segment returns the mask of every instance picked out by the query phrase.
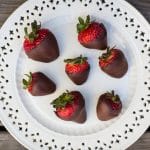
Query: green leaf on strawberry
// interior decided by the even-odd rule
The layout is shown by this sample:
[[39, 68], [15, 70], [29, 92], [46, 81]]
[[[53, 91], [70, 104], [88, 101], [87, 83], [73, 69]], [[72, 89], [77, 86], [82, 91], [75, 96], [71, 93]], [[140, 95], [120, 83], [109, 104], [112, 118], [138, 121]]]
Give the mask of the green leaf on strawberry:
[[81, 54], [80, 56], [72, 59], [65, 59], [64, 62], [70, 64], [82, 64], [87, 61], [88, 58], [87, 57], [83, 57]]
[[69, 93], [71, 92], [67, 91], [65, 92], [64, 93], [54, 100], [53, 101], [51, 104], [51, 106], [52, 104], [54, 108], [64, 108], [67, 104], [71, 104], [73, 102], [74, 96]]
[[79, 34], [82, 30], [83, 31], [89, 27], [90, 23], [90, 18], [89, 14], [86, 18], [86, 20], [82, 19], [84, 18], [79, 17], [78, 19], [79, 23], [77, 25], [77, 31]]
[[80, 24], [84, 24], [84, 20], [80, 17], [78, 19]]
[[26, 79], [24, 79], [22, 81], [24, 90], [25, 89], [26, 89], [31, 85], [32, 81], [32, 73], [31, 72], [28, 74], [26, 74], [24, 75], [28, 77], [27, 81]]
[[41, 27], [41, 24], [39, 24], [38, 26], [37, 21], [35, 21], [31, 23], [31, 27], [32, 31], [29, 33], [28, 34], [28, 29], [26, 26], [24, 29], [25, 35], [25, 39], [27, 39], [31, 42], [33, 42], [38, 36], [38, 31]]
[[107, 47], [107, 50], [105, 54], [104, 52], [100, 58], [99, 56], [99, 59], [103, 59], [104, 60], [108, 58], [111, 54], [111, 51], [117, 46], [115, 46], [111, 48], [109, 47]]

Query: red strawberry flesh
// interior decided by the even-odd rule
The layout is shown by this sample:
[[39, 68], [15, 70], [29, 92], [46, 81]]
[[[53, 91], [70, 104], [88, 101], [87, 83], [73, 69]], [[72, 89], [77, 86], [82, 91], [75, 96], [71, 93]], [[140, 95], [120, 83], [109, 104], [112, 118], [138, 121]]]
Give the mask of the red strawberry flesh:
[[112, 63], [115, 58], [116, 58], [118, 54], [118, 50], [115, 50], [115, 49], [111, 51], [111, 55], [106, 59], [100, 59], [99, 64], [102, 68], [107, 66], [107, 65]]
[[[122, 107], [122, 104], [120, 100], [119, 96], [110, 95], [110, 92], [109, 94], [107, 93], [103, 94], [99, 97], [99, 100], [97, 106], [97, 115], [100, 120], [105, 121], [109, 120], [119, 115], [121, 111]], [[115, 100], [113, 100], [113, 97], [115, 97]]]
[[61, 99], [65, 97], [66, 97], [64, 92], [59, 98], [55, 100], [51, 103], [56, 110], [55, 113], [60, 119], [67, 121], [73, 121], [79, 123], [84, 123], [86, 120], [86, 115], [85, 104], [84, 99], [80, 92], [76, 91], [73, 91], [66, 94], [70, 94], [72, 99], [67, 101], [69, 102], [64, 104], [66, 105], [63, 105], [64, 101], [64, 99]]
[[84, 62], [83, 64], [67, 64], [65, 69], [67, 73], [71, 74], [72, 73], [82, 73], [83, 72], [89, 68], [89, 66], [88, 62]]
[[90, 68], [90, 66], [88, 62], [86, 57], [82, 57], [82, 55], [79, 57], [77, 57], [73, 59], [68, 59], [64, 61], [67, 63], [65, 67], [65, 71], [68, 76], [75, 84], [80, 85], [84, 83], [84, 81], [85, 83], [87, 79], [89, 74]]
[[74, 114], [77, 110], [78, 106], [78, 104], [75, 100], [72, 104], [68, 104], [63, 108], [58, 108], [56, 111], [57, 116], [58, 116], [64, 119], [64, 120], [68, 120], [72, 118]]
[[32, 81], [31, 82], [28, 86], [28, 88], [27, 88], [30, 93], [32, 93], [32, 89], [34, 84], [34, 82], [36, 79], [36, 73], [32, 73], [31, 75], [32, 77]]
[[59, 55], [59, 50], [56, 39], [55, 38], [53, 34], [49, 31], [48, 35], [43, 40], [40, 44], [33, 49], [29, 51], [26, 51], [27, 56], [32, 59], [34, 60], [43, 62], [48, 63], [55, 60]]
[[23, 44], [25, 52], [28, 57], [33, 60], [47, 63], [55, 60], [59, 55], [59, 49], [56, 38], [55, 37], [52, 32], [47, 29], [41, 29], [41, 25], [38, 25], [36, 21], [35, 21], [31, 23], [32, 32], [28, 33], [28, 29], [26, 26], [24, 29], [25, 33], [25, 37], [24, 44]]
[[115, 78], [119, 78], [123, 77], [126, 73], [128, 69], [128, 64], [126, 59], [122, 51], [118, 49], [110, 49], [110, 51], [102, 55], [103, 56], [99, 58], [99, 65], [102, 70], [109, 75]]
[[90, 16], [88, 15], [85, 20], [80, 17], [78, 18], [79, 22], [77, 25], [78, 36], [78, 40], [80, 43], [82, 45], [87, 48], [101, 50], [103, 50], [107, 48], [107, 32], [105, 26], [101, 23], [96, 22], [94, 21], [90, 21]]
[[96, 22], [92, 22], [89, 26], [88, 28], [83, 31], [81, 31], [78, 35], [78, 40], [79, 40], [81, 44], [86, 44], [93, 40], [98, 39], [96, 38], [104, 37], [104, 32], [105, 32], [103, 28], [100, 26], [102, 25]]
[[46, 37], [48, 35], [49, 31], [48, 29], [39, 29], [37, 33], [38, 35], [38, 37], [33, 41], [28, 40], [30, 39], [25, 39], [24, 44], [24, 48], [26, 52], [27, 52], [38, 46]]

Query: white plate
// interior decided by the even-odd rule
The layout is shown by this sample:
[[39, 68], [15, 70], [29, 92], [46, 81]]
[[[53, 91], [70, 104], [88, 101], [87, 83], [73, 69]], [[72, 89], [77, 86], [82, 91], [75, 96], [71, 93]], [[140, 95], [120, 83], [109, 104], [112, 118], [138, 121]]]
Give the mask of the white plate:
[[[30, 0], [17, 9], [7, 21], [1, 29], [0, 40], [1, 50], [0, 65], [0, 108], [1, 120], [11, 133], [15, 137], [25, 146], [30, 149], [56, 149], [75, 150], [79, 149], [84, 150], [102, 149], [106, 150], [110, 149], [117, 150], [127, 148], [141, 136], [150, 124], [150, 77], [149, 79], [150, 61], [150, 29], [149, 25], [143, 17], [132, 7], [126, 2], [122, 0], [103, 0], [99, 1], [93, 0], [67, 0], [63, 1], [55, 0], [50, 1], [48, 0]], [[76, 25], [78, 16], [85, 16], [89, 14], [93, 17], [91, 18], [104, 23], [108, 32], [108, 42], [111, 47], [115, 45], [119, 48], [122, 49], [129, 63], [129, 69], [127, 74], [121, 79], [115, 79], [110, 77], [101, 71], [98, 66], [98, 57], [102, 52], [87, 49], [82, 47], [77, 40]], [[23, 30], [25, 26], [29, 25], [33, 20], [41, 21], [43, 27], [49, 28], [55, 35], [58, 41], [60, 49], [60, 57], [55, 61], [47, 64], [33, 61], [27, 58], [22, 47], [23, 39], [24, 35]], [[71, 122], [66, 122], [61, 120], [54, 115], [50, 102], [66, 90], [79, 90], [84, 96], [86, 101], [87, 117], [87, 121], [82, 125]], [[53, 94], [41, 97], [33, 97], [26, 92], [22, 88], [21, 82], [23, 75], [30, 71], [41, 71], [54, 80], [57, 86], [57, 91]], [[119, 117], [105, 122], [99, 121], [96, 116], [96, 106], [98, 98], [103, 92], [114, 89], [120, 96], [123, 102], [123, 108]], [[64, 72], [64, 59], [78, 56], [81, 54], [88, 57], [91, 67], [89, 78], [86, 83], [81, 86], [77, 86], [72, 83]]]

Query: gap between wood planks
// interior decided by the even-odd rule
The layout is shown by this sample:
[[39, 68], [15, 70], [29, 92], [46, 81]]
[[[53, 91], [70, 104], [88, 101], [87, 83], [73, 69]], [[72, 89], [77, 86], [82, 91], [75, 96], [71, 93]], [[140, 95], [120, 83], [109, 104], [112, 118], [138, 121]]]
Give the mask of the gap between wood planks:
[[14, 139], [11, 135], [6, 132], [0, 132], [0, 150], [28, 150], [26, 149]]

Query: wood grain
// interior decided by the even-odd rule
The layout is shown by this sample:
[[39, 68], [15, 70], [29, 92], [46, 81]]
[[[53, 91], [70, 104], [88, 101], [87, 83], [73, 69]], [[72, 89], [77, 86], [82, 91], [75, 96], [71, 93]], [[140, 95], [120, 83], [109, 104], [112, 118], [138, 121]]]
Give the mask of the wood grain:
[[127, 1], [131, 4], [138, 10], [142, 13], [140, 14], [144, 14], [143, 15], [150, 23], [150, 0], [125, 0]]
[[1, 27], [4, 22], [15, 9], [27, 0], [0, 0], [0, 25]]
[[[24, 2], [27, 0], [0, 0], [0, 25], [1, 27], [4, 22], [14, 10]], [[18, 143], [10, 134], [6, 132], [1, 132], [0, 130], [0, 150], [25, 150], [25, 148]], [[150, 0], [126, 0], [134, 6], [144, 15], [146, 19], [150, 22]], [[150, 132], [147, 132], [134, 144], [129, 148], [127, 149], [130, 150], [150, 150]], [[2, 127], [2, 125], [0, 122], [0, 127]]]
[[0, 132], [0, 150], [26, 150], [23, 146], [18, 143], [11, 135], [6, 132]]
[[150, 132], [146, 133], [135, 143], [129, 148], [127, 149], [130, 150], [150, 150]]

